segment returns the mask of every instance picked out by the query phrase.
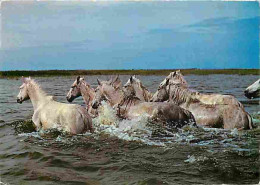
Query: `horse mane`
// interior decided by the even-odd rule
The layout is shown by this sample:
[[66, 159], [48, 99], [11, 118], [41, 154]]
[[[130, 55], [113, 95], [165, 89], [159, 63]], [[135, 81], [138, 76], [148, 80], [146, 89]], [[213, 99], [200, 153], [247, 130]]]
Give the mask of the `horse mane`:
[[84, 86], [85, 86], [91, 89], [93, 89], [90, 85], [89, 83], [84, 80], [81, 82]]
[[138, 97], [134, 95], [130, 96], [128, 96], [124, 94], [124, 96], [120, 103], [118, 104], [122, 106], [122, 104], [123, 106], [126, 101], [136, 100], [141, 101]]
[[199, 92], [191, 92], [190, 90], [179, 85], [174, 84], [170, 84], [169, 89], [169, 95], [171, 100], [179, 105], [180, 104], [184, 103], [199, 102], [199, 100], [193, 97]]
[[47, 96], [47, 94], [41, 87], [38, 83], [36, 83], [34, 79], [29, 79], [28, 81], [27, 79], [27, 83], [30, 85], [28, 86], [29, 88], [33, 87], [33, 90], [38, 92], [35, 93], [38, 93], [44, 96]]
[[82, 96], [84, 100], [86, 105], [88, 106], [91, 102], [93, 99], [95, 95], [95, 93], [94, 88], [91, 87], [89, 83], [88, 83], [84, 80], [83, 80], [79, 83], [81, 83], [80, 86], [81, 96]]
[[127, 95], [124, 91], [123, 94], [123, 98], [119, 104], [118, 103], [117, 115], [122, 118], [126, 118], [120, 114], [122, 114], [122, 110], [123, 112], [124, 114], [125, 112], [128, 108], [129, 107], [131, 107], [131, 105], [135, 105], [137, 103], [141, 101], [135, 94]]

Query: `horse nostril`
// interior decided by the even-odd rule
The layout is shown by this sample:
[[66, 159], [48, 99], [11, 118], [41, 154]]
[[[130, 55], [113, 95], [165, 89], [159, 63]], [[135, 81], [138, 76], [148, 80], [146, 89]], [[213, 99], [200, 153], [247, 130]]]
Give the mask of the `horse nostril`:
[[21, 103], [20, 104], [22, 103], [21, 99], [17, 98], [17, 103]]
[[68, 102], [72, 102], [75, 98], [76, 97], [70, 96], [66, 96], [66, 98]]

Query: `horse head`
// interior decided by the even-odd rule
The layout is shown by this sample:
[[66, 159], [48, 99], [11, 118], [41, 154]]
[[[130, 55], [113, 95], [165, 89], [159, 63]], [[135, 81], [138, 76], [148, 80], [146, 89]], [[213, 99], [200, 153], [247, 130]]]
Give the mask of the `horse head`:
[[142, 82], [137, 78], [135, 76], [131, 76], [130, 78], [124, 86], [123, 89], [125, 94], [130, 95], [134, 95], [139, 99], [142, 101], [149, 101], [152, 95], [151, 94], [147, 89], [147, 88], [143, 86]]
[[17, 103], [20, 103], [21, 105], [22, 102], [27, 100], [30, 99], [28, 92], [28, 85], [31, 79], [30, 77], [28, 78], [26, 78], [22, 77], [22, 84], [19, 88], [20, 90], [18, 95], [17, 96]]
[[81, 84], [84, 80], [84, 78], [82, 78], [79, 76], [78, 76], [71, 86], [71, 87], [68, 93], [67, 94], [66, 98], [68, 102], [71, 102], [76, 98], [82, 95], [81, 94], [80, 88]]
[[259, 98], [260, 96], [260, 79], [258, 79], [258, 80], [248, 87], [246, 89], [244, 92], [245, 96], [248, 98]]
[[92, 108], [97, 109], [98, 107], [101, 103], [101, 101], [109, 101], [110, 104], [114, 105], [119, 97], [118, 91], [122, 90], [121, 89], [121, 81], [119, 78], [119, 76], [114, 77], [116, 78], [112, 78], [108, 81], [101, 81], [98, 79], [97, 78], [98, 85], [96, 89], [95, 90], [95, 96], [92, 103]]
[[188, 87], [188, 84], [186, 80], [185, 80], [183, 75], [182, 74], [180, 70], [176, 70], [178, 71], [171, 72], [161, 83], [160, 86], [165, 84], [167, 79], [168, 81], [169, 79], [169, 84], [179, 85], [184, 87]]
[[165, 101], [169, 99], [169, 89], [168, 91], [169, 85], [168, 87], [169, 83], [169, 79], [166, 79], [165, 83], [161, 83], [159, 86], [157, 90], [153, 96], [151, 100], [153, 102], [161, 102]]

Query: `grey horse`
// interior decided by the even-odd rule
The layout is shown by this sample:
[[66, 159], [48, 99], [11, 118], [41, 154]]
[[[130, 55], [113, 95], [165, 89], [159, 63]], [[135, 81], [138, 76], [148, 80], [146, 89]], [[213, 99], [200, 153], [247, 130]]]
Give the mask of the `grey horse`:
[[154, 95], [152, 99], [155, 102], [160, 102], [167, 101], [175, 103], [181, 107], [190, 111], [194, 116], [197, 124], [208, 127], [220, 128], [231, 129], [237, 128], [238, 129], [252, 129], [252, 119], [250, 115], [244, 110], [244, 108], [233, 104], [223, 105], [215, 104], [217, 105], [210, 105], [204, 104], [197, 99], [193, 95], [194, 92], [190, 92], [188, 89], [178, 85], [170, 84], [169, 79], [162, 85], [160, 85], [157, 91]]
[[250, 99], [257, 98], [259, 98], [260, 96], [260, 79], [259, 79], [251, 85], [247, 87], [245, 91], [244, 92], [245, 96]]
[[58, 128], [68, 132], [72, 134], [79, 134], [89, 130], [89, 131], [93, 132], [92, 124], [92, 120], [85, 108], [79, 105], [71, 104], [67, 104], [54, 101], [52, 97], [46, 95], [46, 94], [35, 81], [30, 78], [22, 78], [23, 83], [20, 87], [20, 91], [17, 97], [17, 103], [21, 103], [26, 100], [30, 99], [33, 105], [34, 111], [33, 115], [32, 120], [35, 125], [37, 130], [42, 129]]

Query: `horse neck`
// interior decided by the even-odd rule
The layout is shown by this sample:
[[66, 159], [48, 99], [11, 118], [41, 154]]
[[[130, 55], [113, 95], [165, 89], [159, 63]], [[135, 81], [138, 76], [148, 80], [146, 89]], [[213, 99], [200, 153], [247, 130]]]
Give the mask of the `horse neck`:
[[152, 99], [152, 94], [148, 91], [146, 87], [142, 85], [143, 84], [139, 82], [139, 84], [137, 83], [138, 84], [133, 86], [135, 93], [136, 96], [142, 101], [146, 101], [146, 102], [150, 101], [151, 97]]
[[37, 84], [31, 83], [27, 86], [28, 88], [28, 94], [33, 105], [34, 109], [34, 110], [38, 108], [39, 106], [47, 101], [51, 101], [50, 100], [43, 90], [37, 85]]
[[144, 90], [144, 94], [146, 101], [150, 101], [153, 96], [153, 94], [146, 89]]
[[144, 89], [143, 89], [139, 87], [135, 87], [134, 90], [136, 92], [134, 92], [137, 97], [142, 101], [146, 101], [145, 93]]
[[181, 84], [186, 87], [188, 87], [188, 83], [187, 82], [181, 74], [180, 78]]
[[80, 91], [86, 105], [91, 105], [92, 102], [95, 96], [95, 94], [94, 89], [89, 86], [88, 84], [84, 83], [82, 83], [80, 87]]

